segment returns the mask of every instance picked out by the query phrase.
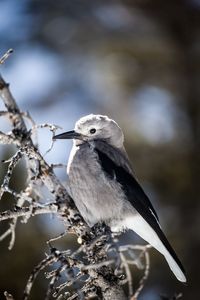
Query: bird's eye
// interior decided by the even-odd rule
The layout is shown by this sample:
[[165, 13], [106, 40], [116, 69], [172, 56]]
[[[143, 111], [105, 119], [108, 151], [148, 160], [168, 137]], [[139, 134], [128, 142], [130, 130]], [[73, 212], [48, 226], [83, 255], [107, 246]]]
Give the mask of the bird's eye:
[[91, 130], [90, 128], [90, 133], [93, 134], [97, 131], [95, 130], [97, 129], [93, 128]]

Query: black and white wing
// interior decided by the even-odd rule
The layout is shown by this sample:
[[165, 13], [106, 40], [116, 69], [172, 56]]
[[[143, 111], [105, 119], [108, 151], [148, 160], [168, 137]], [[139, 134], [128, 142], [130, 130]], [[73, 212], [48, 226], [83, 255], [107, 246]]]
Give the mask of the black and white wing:
[[134, 231], [161, 253], [163, 254], [169, 265], [169, 266], [179, 281], [186, 282], [185, 272], [183, 267], [175, 252], [169, 243], [160, 226], [158, 217], [149, 199], [138, 182], [134, 177], [127, 156], [123, 152], [103, 141], [95, 141], [94, 145], [94, 149], [96, 152], [103, 171], [109, 179], [117, 181], [120, 185], [126, 196], [127, 202], [128, 200], [138, 213], [126, 219], [126, 227]]

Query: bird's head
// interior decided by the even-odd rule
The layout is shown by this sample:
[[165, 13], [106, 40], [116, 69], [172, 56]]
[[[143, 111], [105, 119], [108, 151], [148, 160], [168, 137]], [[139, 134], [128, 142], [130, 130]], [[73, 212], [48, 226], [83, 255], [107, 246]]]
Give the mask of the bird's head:
[[76, 145], [79, 145], [85, 142], [90, 142], [96, 140], [102, 140], [118, 148], [123, 147], [124, 137], [123, 133], [121, 129], [115, 121], [107, 117], [108, 116], [90, 114], [81, 118], [76, 122], [74, 130], [60, 134], [55, 136], [54, 139], [73, 139]]

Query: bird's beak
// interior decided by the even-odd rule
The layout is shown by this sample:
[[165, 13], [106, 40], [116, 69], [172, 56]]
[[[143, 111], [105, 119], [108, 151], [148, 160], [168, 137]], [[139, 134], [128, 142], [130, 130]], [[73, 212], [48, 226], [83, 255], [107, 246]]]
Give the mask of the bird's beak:
[[53, 140], [60, 139], [81, 139], [81, 134], [76, 132], [77, 131], [71, 130], [73, 131], [67, 131], [69, 132], [62, 133], [53, 137]]

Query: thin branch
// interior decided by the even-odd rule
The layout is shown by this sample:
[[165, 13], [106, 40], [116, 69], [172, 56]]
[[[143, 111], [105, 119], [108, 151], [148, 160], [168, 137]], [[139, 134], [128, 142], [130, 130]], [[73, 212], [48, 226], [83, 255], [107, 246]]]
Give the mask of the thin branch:
[[66, 170], [67, 166], [66, 164], [59, 163], [57, 164], [51, 164], [51, 166], [53, 169], [56, 168], [65, 168]]
[[0, 65], [4, 63], [13, 52], [13, 49], [9, 49], [0, 59]]
[[60, 126], [52, 124], [46, 123], [42, 124], [35, 124], [31, 130], [32, 133], [36, 132], [36, 129], [42, 128], [40, 129], [47, 128], [52, 132], [51, 144], [49, 148], [44, 154], [44, 156], [52, 150], [55, 140], [53, 138], [55, 135], [57, 129], [63, 129]]
[[6, 161], [3, 162], [5, 163], [9, 162], [8, 169], [3, 181], [3, 182], [0, 188], [0, 200], [2, 197], [3, 193], [9, 189], [9, 184], [13, 171], [15, 167], [22, 157], [22, 149], [19, 149], [13, 156], [13, 157]]
[[49, 244], [65, 236], [68, 232], [66, 231], [53, 238], [49, 239], [46, 243], [49, 245], [51, 245]]
[[47, 266], [54, 262], [55, 262], [55, 257], [56, 256], [52, 255], [50, 256], [49, 256], [40, 262], [34, 269], [30, 276], [26, 285], [25, 290], [24, 288], [23, 300], [27, 300], [30, 294], [34, 281], [41, 270], [42, 270]]
[[148, 278], [150, 269], [150, 260], [148, 251], [146, 250], [144, 254], [145, 258], [145, 269], [144, 274], [142, 278], [139, 283], [139, 286], [131, 299], [132, 300], [138, 299], [138, 297], [144, 287], [145, 283]]
[[[9, 210], [2, 212], [0, 212], [0, 222], [2, 221], [11, 219], [16, 218], [23, 217], [30, 213], [30, 207], [21, 207], [23, 208], [16, 207], [14, 211]], [[35, 207], [32, 211], [31, 216], [33, 216], [41, 214], [54, 214], [58, 213], [58, 208], [57, 204], [51, 203], [53, 204], [49, 204], [49, 206], [39, 207]]]
[[13, 296], [6, 291], [5, 290], [4, 295], [6, 298], [6, 300], [14, 300]]
[[14, 138], [11, 134], [6, 134], [0, 131], [0, 143], [3, 144], [13, 144], [19, 146], [20, 146], [20, 142]]
[[127, 283], [128, 283], [129, 297], [133, 294], [132, 276], [129, 266], [125, 257], [123, 253], [122, 252], [118, 253], [120, 254], [120, 256], [122, 263], [122, 267], [124, 267], [126, 275]]

